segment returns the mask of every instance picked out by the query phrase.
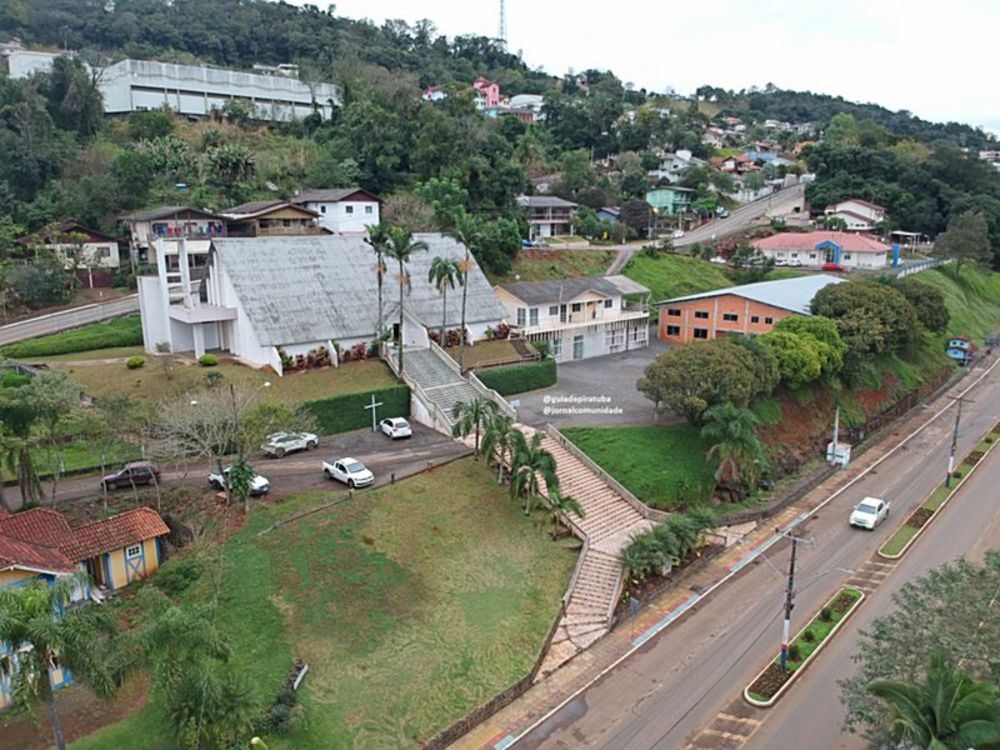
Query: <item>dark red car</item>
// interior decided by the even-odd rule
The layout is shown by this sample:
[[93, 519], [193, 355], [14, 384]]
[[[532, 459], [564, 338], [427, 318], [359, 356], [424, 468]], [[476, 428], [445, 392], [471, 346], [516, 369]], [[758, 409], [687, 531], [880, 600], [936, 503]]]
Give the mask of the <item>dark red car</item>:
[[843, 267], [838, 264], [834, 263], [825, 263], [822, 268], [823, 271], [841, 272], [845, 270]]
[[149, 461], [138, 461], [125, 464], [119, 471], [102, 477], [101, 482], [102, 488], [110, 490], [137, 485], [147, 485], [159, 480], [160, 470], [156, 465]]

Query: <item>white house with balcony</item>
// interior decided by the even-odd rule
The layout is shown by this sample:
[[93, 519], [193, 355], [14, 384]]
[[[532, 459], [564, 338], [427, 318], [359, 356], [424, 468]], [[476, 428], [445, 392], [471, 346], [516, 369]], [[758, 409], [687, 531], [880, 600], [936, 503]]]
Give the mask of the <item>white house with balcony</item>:
[[827, 207], [824, 212], [827, 218], [836, 218], [842, 220], [847, 231], [869, 232], [874, 231], [879, 223], [885, 221], [887, 214], [886, 208], [878, 204], [862, 199], [852, 198]]
[[[181, 258], [174, 271], [166, 264], [167, 254], [156, 251], [157, 276], [139, 276], [138, 287], [144, 346], [149, 351], [193, 352], [196, 357], [212, 349], [230, 354], [253, 367], [269, 366], [280, 375], [285, 369], [282, 356], [293, 357], [326, 348], [332, 362], [338, 363], [338, 353], [360, 344], [372, 344], [378, 327], [377, 283], [372, 252], [363, 235], [333, 235], [293, 237], [213, 238], [205, 270], [199, 279], [186, 261], [186, 239], [177, 241]], [[414, 237], [428, 243], [429, 250], [415, 253], [407, 266], [412, 283], [404, 299], [405, 321], [399, 332], [398, 286], [390, 278], [383, 291], [383, 325], [393, 339], [402, 338], [407, 347], [429, 348], [427, 329], [442, 325], [442, 298], [427, 276], [433, 258], [463, 259], [465, 247], [439, 234], [419, 234]], [[466, 332], [470, 341], [480, 340], [503, 320], [504, 311], [474, 259], [466, 283]], [[461, 305], [449, 298], [447, 327], [461, 326]]]
[[365, 232], [367, 226], [380, 224], [379, 198], [366, 191], [356, 187], [344, 188], [316, 189], [305, 191], [290, 199], [291, 203], [307, 208], [317, 214], [319, 226], [336, 233], [352, 233]]
[[555, 196], [545, 195], [533, 195], [516, 197], [517, 203], [526, 216], [529, 227], [529, 239], [565, 236], [572, 234], [572, 224], [578, 209], [578, 204]]
[[560, 363], [642, 348], [648, 345], [649, 316], [648, 307], [649, 289], [621, 275], [536, 282], [524, 282], [498, 285], [493, 289], [505, 309], [512, 333], [534, 343], [547, 342], [552, 357]]
[[130, 239], [130, 249], [133, 259], [139, 263], [158, 264], [158, 251], [166, 257], [168, 270], [175, 271], [179, 268], [179, 240], [185, 240], [185, 256], [190, 268], [203, 268], [206, 264], [212, 238], [227, 236], [227, 221], [225, 216], [189, 206], [165, 206], [160, 208], [126, 215], [119, 220], [128, 228]]

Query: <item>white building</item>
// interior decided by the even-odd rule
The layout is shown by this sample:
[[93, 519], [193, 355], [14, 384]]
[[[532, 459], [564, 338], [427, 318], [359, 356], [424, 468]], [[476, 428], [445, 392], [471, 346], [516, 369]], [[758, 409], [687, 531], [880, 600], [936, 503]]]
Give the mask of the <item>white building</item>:
[[753, 241], [752, 245], [761, 251], [765, 257], [774, 259], [776, 265], [784, 265], [820, 268], [827, 264], [832, 264], [845, 269], [879, 269], [898, 262], [898, 246], [891, 247], [873, 238], [856, 233], [835, 231], [814, 231], [810, 232], [786, 232]]
[[[252, 367], [270, 366], [280, 375], [284, 370], [282, 355], [292, 357], [325, 348], [335, 364], [338, 360], [337, 351], [372, 342], [378, 327], [377, 283], [372, 252], [361, 235], [329, 235], [317, 237], [213, 238], [206, 272], [200, 281], [194, 280], [184, 259], [186, 240], [178, 241], [181, 260], [175, 273], [166, 268], [165, 254], [157, 252], [158, 276], [140, 276], [138, 286], [144, 345], [148, 351], [157, 351], [162, 343], [172, 352], [193, 351], [196, 357], [211, 349], [226, 351]], [[428, 347], [428, 329], [442, 325], [442, 298], [428, 279], [428, 270], [434, 257], [464, 258], [464, 247], [440, 234], [415, 235], [429, 244], [429, 251], [415, 253], [408, 266], [412, 286], [405, 299], [406, 318], [401, 336], [407, 346]], [[471, 341], [480, 340], [503, 320], [504, 311], [474, 259], [467, 280], [466, 330]], [[398, 335], [398, 288], [391, 279], [384, 288], [384, 329]], [[460, 304], [448, 304], [448, 328], [461, 325]]]
[[852, 198], [833, 205], [827, 206], [824, 213], [828, 218], [838, 218], [844, 221], [847, 230], [864, 232], [873, 231], [878, 223], [886, 219], [886, 209], [880, 205], [862, 199]]
[[141, 60], [126, 59], [103, 69], [99, 81], [107, 113], [126, 113], [139, 110], [152, 110], [167, 107], [182, 115], [202, 117], [232, 101], [244, 103], [255, 119], [285, 121], [304, 118], [316, 109], [328, 118], [334, 106], [339, 106], [341, 101], [340, 89], [332, 83], [307, 84], [291, 77], [272, 75], [262, 75], [204, 66], [180, 65]]
[[226, 217], [200, 209], [184, 206], [166, 206], [154, 210], [135, 213], [122, 217], [121, 222], [127, 225], [130, 236], [130, 249], [133, 257], [137, 262], [154, 264], [158, 262], [157, 246], [167, 258], [168, 268], [173, 271], [178, 269], [179, 240], [185, 240], [185, 252], [190, 268], [201, 268], [206, 265], [211, 238], [227, 235]]
[[64, 54], [69, 55], [73, 53], [54, 52], [24, 49], [17, 40], [0, 45], [0, 56], [4, 59], [8, 77], [12, 79], [21, 79], [28, 78], [37, 73], [46, 73], [52, 70], [55, 59]]
[[496, 295], [504, 306], [512, 332], [531, 342], [548, 342], [551, 356], [559, 363], [646, 347], [648, 343], [649, 315], [646, 302], [627, 301], [624, 295], [649, 295], [649, 290], [624, 276], [617, 275], [605, 277], [590, 277], [551, 281], [502, 284], [495, 287]]
[[73, 269], [79, 278], [91, 288], [98, 286], [110, 286], [112, 279], [112, 272], [120, 266], [120, 256], [118, 239], [74, 221], [65, 221], [44, 228], [34, 233], [17, 239], [19, 244], [29, 247], [45, 247], [63, 260], [67, 269]]
[[707, 165], [706, 161], [694, 156], [690, 150], [680, 149], [675, 153], [664, 153], [659, 168], [648, 172], [648, 176], [655, 181], [664, 180], [672, 184], [677, 183], [690, 169]]
[[570, 235], [572, 231], [572, 225], [578, 209], [578, 204], [555, 196], [540, 195], [520, 196], [516, 198], [518, 205], [525, 214], [528, 222], [530, 239], [564, 236]]
[[367, 226], [380, 224], [379, 200], [374, 196], [358, 187], [308, 190], [290, 199], [290, 203], [303, 206], [319, 214], [319, 225], [333, 232], [342, 233], [364, 232]]

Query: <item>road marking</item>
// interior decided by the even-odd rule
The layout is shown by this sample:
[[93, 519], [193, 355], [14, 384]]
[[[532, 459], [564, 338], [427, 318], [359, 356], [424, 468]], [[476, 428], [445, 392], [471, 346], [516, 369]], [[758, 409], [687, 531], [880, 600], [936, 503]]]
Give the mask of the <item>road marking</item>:
[[727, 721], [731, 721], [742, 722], [750, 724], [753, 726], [757, 726], [761, 724], [761, 720], [747, 717], [739, 717], [728, 713], [723, 712], [718, 715], [717, 719], [723, 719]]

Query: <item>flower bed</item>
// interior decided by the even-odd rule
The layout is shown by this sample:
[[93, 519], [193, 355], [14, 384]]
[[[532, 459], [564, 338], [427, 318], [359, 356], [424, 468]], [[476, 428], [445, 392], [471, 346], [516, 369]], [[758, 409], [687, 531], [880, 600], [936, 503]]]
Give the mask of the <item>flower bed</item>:
[[764, 707], [772, 705], [788, 685], [855, 609], [865, 596], [861, 591], [853, 588], [843, 588], [833, 597], [824, 606], [796, 636], [789, 645], [787, 665], [785, 672], [780, 669], [780, 654], [744, 689], [744, 697], [752, 704]]

